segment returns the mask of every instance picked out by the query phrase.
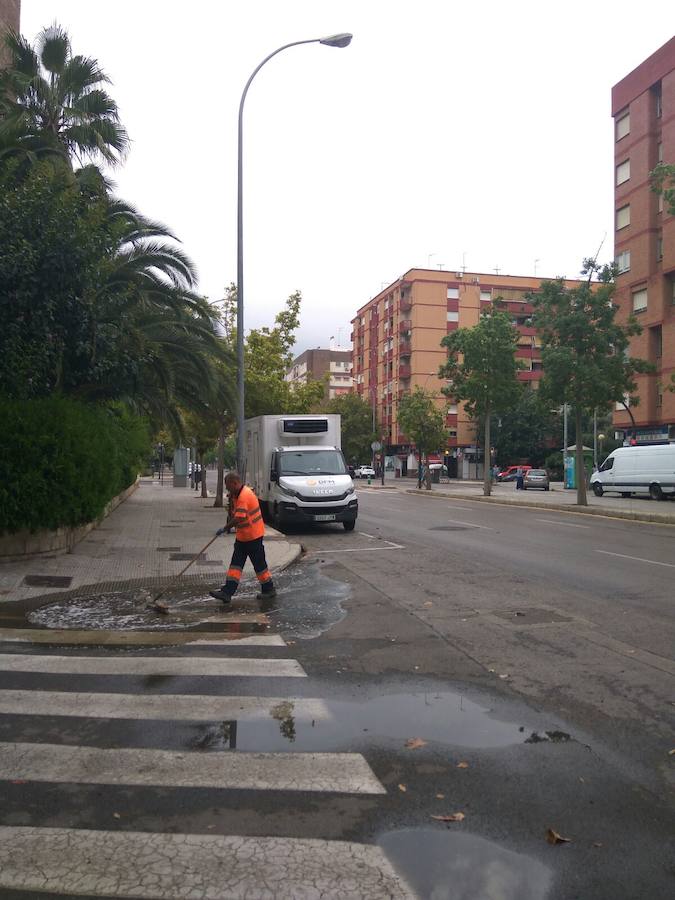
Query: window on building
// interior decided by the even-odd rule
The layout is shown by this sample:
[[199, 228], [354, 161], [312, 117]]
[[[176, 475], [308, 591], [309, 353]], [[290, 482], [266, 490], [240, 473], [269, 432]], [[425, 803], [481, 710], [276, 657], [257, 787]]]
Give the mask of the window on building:
[[447, 321], [450, 322], [458, 322], [459, 318], [459, 312], [457, 311], [448, 311], [447, 314]]
[[619, 274], [627, 272], [630, 270], [630, 250], [624, 250], [617, 255], [616, 262]]
[[480, 293], [480, 300], [484, 302], [485, 301], [491, 301], [492, 299], [492, 291], [490, 290], [481, 290]]
[[663, 404], [663, 386], [661, 382], [657, 380], [656, 385], [656, 400], [655, 404], [657, 409], [661, 408]]
[[669, 291], [671, 299], [671, 303], [675, 306], [675, 273], [671, 273], [668, 277], [669, 285]]
[[626, 182], [630, 179], [630, 158], [620, 163], [616, 168], [616, 184], [619, 185]]
[[459, 288], [447, 287], [447, 299], [459, 299]]
[[663, 213], [663, 194], [659, 194], [658, 196], [657, 205], [657, 212], [659, 213]]
[[632, 307], [634, 312], [640, 312], [647, 309], [648, 299], [647, 289], [643, 288], [633, 292], [632, 295]]
[[650, 355], [652, 359], [656, 361], [661, 359], [662, 355], [662, 326], [658, 325], [649, 329], [650, 349]]
[[458, 408], [456, 403], [450, 403], [447, 409], [447, 413], [453, 415], [457, 414]]
[[655, 114], [656, 118], [661, 118], [662, 114], [662, 88], [660, 80], [652, 88], [652, 92], [654, 96], [654, 104]]
[[626, 204], [626, 205], [618, 209], [616, 213], [616, 228], [619, 230], [630, 225], [630, 204]]
[[618, 115], [616, 122], [616, 139], [617, 141], [630, 133], [630, 112], [627, 110]]
[[657, 261], [661, 261], [663, 258], [663, 238], [660, 234], [656, 239], [656, 257]]
[[657, 163], [662, 163], [663, 161], [663, 146], [661, 141], [660, 140], [657, 144]]

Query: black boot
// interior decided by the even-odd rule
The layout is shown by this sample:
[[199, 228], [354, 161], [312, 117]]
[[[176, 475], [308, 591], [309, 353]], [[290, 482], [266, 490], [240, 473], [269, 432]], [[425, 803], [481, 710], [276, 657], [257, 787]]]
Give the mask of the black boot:
[[210, 591], [209, 595], [215, 599], [219, 600], [226, 604], [230, 603], [232, 598], [230, 594], [226, 593], [224, 586], [219, 589], [214, 591]]

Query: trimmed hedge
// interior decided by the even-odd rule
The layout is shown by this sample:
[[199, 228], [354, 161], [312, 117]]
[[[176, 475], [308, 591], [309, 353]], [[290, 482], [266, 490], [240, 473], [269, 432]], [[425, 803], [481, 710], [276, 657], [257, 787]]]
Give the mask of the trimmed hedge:
[[32, 531], [80, 526], [98, 517], [109, 501], [133, 482], [149, 449], [150, 441], [146, 426], [142, 420], [121, 409], [85, 404], [65, 398], [53, 396], [45, 399], [22, 401], [0, 400], [0, 533], [13, 533], [25, 529]]

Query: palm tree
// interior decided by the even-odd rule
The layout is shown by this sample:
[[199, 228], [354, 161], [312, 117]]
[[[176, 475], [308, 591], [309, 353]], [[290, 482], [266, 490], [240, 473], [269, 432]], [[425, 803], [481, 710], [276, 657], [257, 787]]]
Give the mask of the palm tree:
[[120, 123], [117, 104], [101, 86], [110, 81], [94, 59], [72, 53], [69, 34], [56, 23], [40, 32], [34, 49], [26, 39], [14, 32], [6, 35], [6, 43], [12, 58], [10, 65], [0, 73], [0, 155], [23, 153], [33, 157], [49, 155], [60, 157], [72, 168], [74, 159], [80, 164], [103, 161], [112, 165], [120, 161], [128, 150], [129, 138]]

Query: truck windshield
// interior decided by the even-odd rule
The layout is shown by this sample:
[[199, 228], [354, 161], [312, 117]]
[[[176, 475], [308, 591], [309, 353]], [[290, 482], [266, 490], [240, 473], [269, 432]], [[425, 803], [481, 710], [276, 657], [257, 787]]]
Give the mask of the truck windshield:
[[301, 450], [303, 451], [285, 452], [279, 453], [279, 475], [339, 475], [348, 474], [341, 452], [334, 450]]

